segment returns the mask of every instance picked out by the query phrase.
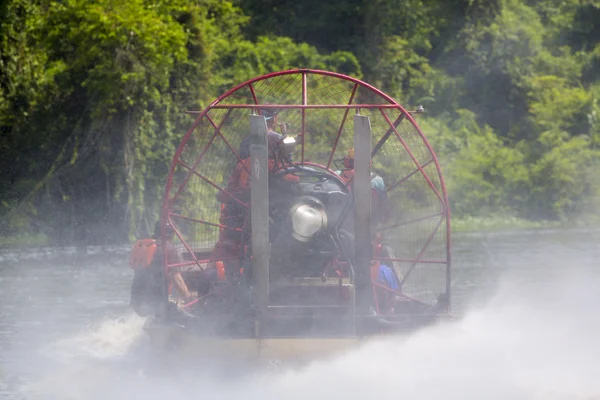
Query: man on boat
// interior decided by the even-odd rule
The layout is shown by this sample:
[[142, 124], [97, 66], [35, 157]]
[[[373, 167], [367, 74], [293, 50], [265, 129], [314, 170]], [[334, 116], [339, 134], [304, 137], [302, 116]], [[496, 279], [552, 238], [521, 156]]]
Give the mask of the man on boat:
[[[373, 171], [371, 174], [371, 208], [372, 212], [371, 229], [373, 240], [373, 254], [375, 257], [380, 256], [384, 249], [383, 241], [381, 236], [377, 231], [379, 224], [384, 222], [389, 215], [389, 205], [385, 183], [382, 177]], [[370, 269], [372, 282], [378, 286], [376, 291], [377, 301], [383, 306], [385, 303], [387, 309], [393, 309], [393, 291], [400, 289], [396, 275], [390, 267], [373, 259]], [[344, 169], [335, 171], [347, 185], [351, 185], [354, 177], [354, 149], [350, 148], [343, 160]], [[381, 290], [381, 287], [386, 287], [392, 290]]]
[[[371, 172], [371, 203], [373, 228], [376, 228], [380, 222], [383, 222], [388, 215], [389, 207], [386, 187], [383, 178], [375, 172]], [[343, 160], [344, 169], [335, 171], [338, 174], [347, 185], [350, 184], [354, 176], [354, 148], [350, 148]], [[371, 165], [373, 163], [371, 159]]]
[[[250, 137], [248, 136], [241, 143], [238, 154], [241, 160], [236, 166], [228, 181], [226, 191], [220, 191], [217, 195], [217, 199], [222, 203], [221, 207], [220, 224], [224, 227], [219, 230], [219, 237], [212, 254], [211, 259], [224, 261], [225, 273], [230, 279], [239, 275], [240, 268], [239, 261], [245, 243], [249, 243], [250, 228], [249, 224], [250, 190]], [[268, 165], [269, 174], [282, 170], [292, 163], [292, 152], [295, 141], [286, 139], [275, 130], [278, 124], [278, 110], [261, 110], [261, 114], [265, 116], [267, 127]], [[298, 181], [298, 177], [289, 173], [283, 176], [284, 180], [292, 182]], [[247, 232], [246, 237], [242, 232]]]
[[[274, 132], [279, 134], [276, 130], [279, 125], [279, 110], [275, 109], [260, 109], [260, 114], [264, 116], [266, 121], [268, 133]], [[250, 153], [251, 135], [247, 135], [242, 141], [239, 148], [238, 154], [242, 160], [250, 157]], [[282, 124], [285, 126], [287, 124]]]
[[[138, 240], [134, 246], [130, 257], [129, 264], [134, 270], [134, 277], [131, 290], [131, 306], [140, 316], [149, 315], [156, 310], [162, 296], [162, 263], [165, 252], [169, 264], [177, 264], [181, 262], [181, 258], [179, 252], [172, 243], [174, 236], [174, 230], [169, 222], [165, 225], [166, 237], [166, 247], [162, 248], [160, 239], [161, 235], [160, 222], [157, 221], [152, 238]], [[176, 267], [169, 269], [168, 274], [169, 284], [175, 287], [179, 295], [186, 301], [191, 301], [193, 296], [182, 276], [182, 271]]]
[[[172, 267], [167, 269], [167, 274], [169, 279], [169, 283], [175, 287], [179, 296], [186, 302], [192, 301], [194, 298], [194, 293], [190, 290], [183, 277], [183, 267]], [[165, 250], [167, 253], [167, 260], [168, 264], [174, 264], [181, 263], [181, 258], [179, 252], [175, 247], [172, 241], [174, 237], [174, 229], [168, 221], [165, 226], [166, 234], [166, 245]], [[154, 232], [154, 238], [159, 239], [160, 237], [160, 227], [158, 221]], [[157, 253], [156, 262], [162, 266], [162, 254]], [[191, 268], [187, 267], [186, 271], [199, 270], [199, 266], [194, 266]]]

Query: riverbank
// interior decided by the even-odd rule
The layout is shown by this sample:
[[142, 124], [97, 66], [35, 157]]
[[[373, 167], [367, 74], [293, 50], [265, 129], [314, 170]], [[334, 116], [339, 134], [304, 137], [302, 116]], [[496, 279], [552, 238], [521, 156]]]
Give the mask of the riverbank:
[[[600, 228], [600, 216], [589, 216], [569, 221], [534, 221], [522, 219], [515, 217], [502, 217], [498, 216], [478, 217], [452, 217], [451, 224], [452, 231], [456, 233], [471, 232], [487, 232], [513, 230], [548, 229], [567, 228]], [[0, 248], [13, 247], [11, 248], [51, 246], [53, 245], [51, 238], [44, 234], [20, 234], [11, 236], [0, 236]]]
[[9, 236], [0, 236], [0, 247], [32, 247], [47, 246], [51, 245], [51, 240], [47, 235], [43, 234], [21, 234]]
[[468, 216], [460, 218], [456, 217], [451, 218], [451, 227], [453, 232], [482, 232], [512, 230], [521, 230], [559, 228], [585, 228], [600, 227], [600, 216], [589, 216], [567, 221], [546, 221], [548, 220], [536, 221], [528, 220], [515, 217], [503, 217], [499, 216], [479, 217]]

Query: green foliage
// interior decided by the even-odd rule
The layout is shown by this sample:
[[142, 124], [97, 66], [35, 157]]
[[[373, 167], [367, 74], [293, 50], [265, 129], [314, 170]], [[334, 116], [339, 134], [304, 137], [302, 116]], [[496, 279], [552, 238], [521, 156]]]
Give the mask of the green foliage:
[[322, 55], [313, 47], [305, 43], [299, 44], [294, 43], [290, 38], [282, 37], [259, 37], [256, 42], [244, 41], [233, 43], [221, 56], [218, 64], [225, 68], [218, 78], [220, 85], [221, 92], [236, 84], [251, 78], [271, 72], [295, 68], [309, 68], [338, 71], [358, 78], [362, 76], [361, 68], [356, 59], [351, 53], [340, 51], [334, 52], [328, 55]]
[[386, 38], [384, 42], [381, 46], [379, 57], [372, 63], [372, 68], [377, 71], [377, 77], [371, 82], [376, 86], [393, 97], [400, 99], [408, 97], [411, 93], [410, 87], [427, 86], [431, 68], [427, 58], [418, 54], [410, 44], [408, 40], [398, 36], [391, 36]]
[[589, 123], [586, 117], [591, 112], [592, 102], [592, 95], [582, 87], [569, 87], [565, 79], [553, 75], [535, 76], [531, 81], [531, 89], [529, 93], [529, 101], [530, 113], [532, 121], [539, 130], [543, 132], [547, 130], [562, 129], [567, 129], [573, 134], [575, 134], [589, 131]]
[[[147, 233], [158, 215], [173, 151], [191, 120], [183, 111], [202, 108], [225, 90], [249, 78], [272, 71], [301, 67], [333, 70], [360, 78], [382, 89], [410, 108], [423, 103], [427, 112], [419, 121], [442, 162], [454, 214], [465, 220], [501, 216], [539, 220], [573, 221], [600, 211], [600, 183], [596, 173], [600, 156], [600, 3], [595, 0], [457, 0], [350, 0], [341, 2], [270, 0], [132, 0], [124, 3], [107, 0], [7, 0], [0, 5], [0, 189], [0, 236], [24, 234], [57, 242], [107, 242]], [[336, 129], [337, 114], [323, 117], [323, 129]], [[330, 144], [326, 141], [308, 144], [316, 148]], [[392, 165], [376, 165], [385, 172]]]
[[0, 119], [3, 133], [0, 148], [15, 157], [3, 157], [2, 165], [7, 172], [0, 180], [3, 221], [1, 231], [5, 234], [27, 231], [44, 234], [59, 242], [90, 242], [121, 241], [124, 234], [141, 235], [150, 231], [161, 205], [164, 184], [173, 154], [181, 133], [190, 122], [184, 113], [186, 109], [202, 107], [225, 89], [257, 74], [292, 67], [307, 67], [338, 70], [361, 77], [360, 65], [350, 52], [337, 52], [323, 56], [307, 44], [297, 44], [288, 38], [261, 38], [254, 42], [247, 41], [240, 32], [249, 19], [231, 2], [216, 0], [190, 2], [181, 0], [116, 2], [109, 0], [85, 0], [47, 1], [42, 4], [26, 0], [15, 0], [4, 3], [2, 25], [2, 62], [0, 102]]
[[421, 120], [423, 127], [430, 135], [431, 143], [441, 160], [442, 165], [448, 166], [444, 170], [454, 214], [460, 217], [472, 214], [473, 210], [477, 210], [479, 215], [488, 217], [495, 215], [509, 215], [522, 208], [527, 203], [527, 187], [529, 180], [529, 172], [524, 162], [524, 155], [517, 149], [506, 146], [488, 126], [481, 127], [476, 121], [473, 113], [466, 110], [459, 110], [453, 115], [445, 114], [434, 120]]
[[584, 212], [595, 212], [600, 199], [600, 180], [596, 174], [600, 165], [600, 152], [589, 147], [589, 137], [583, 135], [570, 138], [566, 132], [556, 131], [548, 131], [540, 136], [539, 141], [546, 150], [543, 155], [531, 168], [532, 183], [530, 212], [536, 214], [527, 216], [548, 219], [570, 219]]

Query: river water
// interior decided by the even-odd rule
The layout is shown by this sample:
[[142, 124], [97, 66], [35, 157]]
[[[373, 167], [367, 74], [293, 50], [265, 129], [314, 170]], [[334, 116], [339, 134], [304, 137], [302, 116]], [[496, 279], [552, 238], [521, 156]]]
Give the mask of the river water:
[[126, 265], [129, 248], [75, 248], [15, 250], [0, 250], [0, 399], [178, 399], [338, 399], [600, 399], [600, 230], [540, 230], [535, 231], [455, 235], [453, 249], [454, 269], [452, 282], [454, 310], [460, 317], [457, 321], [428, 328], [407, 336], [382, 339], [334, 359], [313, 363], [301, 369], [263, 372], [236, 379], [229, 379], [188, 368], [164, 367], [154, 359], [142, 327], [144, 320], [133, 315], [128, 308], [131, 272]]

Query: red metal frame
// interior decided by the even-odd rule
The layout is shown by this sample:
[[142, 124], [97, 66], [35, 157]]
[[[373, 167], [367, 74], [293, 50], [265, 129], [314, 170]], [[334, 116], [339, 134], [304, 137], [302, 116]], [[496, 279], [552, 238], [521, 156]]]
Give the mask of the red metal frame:
[[238, 231], [242, 231], [242, 229], [240, 228], [233, 228], [225, 225], [214, 223], [209, 222], [209, 221], [197, 219], [169, 212], [170, 216], [195, 222], [215, 227], [223, 228], [228, 229], [232, 229]]
[[428, 215], [421, 217], [405, 221], [402, 221], [391, 225], [387, 225], [380, 228], [379, 230], [382, 231], [398, 227], [415, 223], [428, 219], [440, 216], [444, 216], [444, 212], [442, 210], [441, 212], [433, 214]]
[[[420, 170], [419, 167], [398, 181], [391, 185], [387, 187], [386, 191], [389, 192], [393, 190], [393, 189], [397, 187], [404, 182], [417, 173], [421, 171]], [[432, 159], [423, 164], [421, 164], [421, 169], [423, 169], [434, 161]]]
[[440, 217], [440, 219], [436, 226], [428, 238], [426, 242], [419, 253], [416, 258], [412, 263], [408, 270], [404, 275], [401, 283], [399, 284], [402, 286], [408, 277], [409, 277], [416, 266], [420, 261], [421, 258], [425, 252], [429, 244], [439, 229], [444, 219]]
[[399, 140], [425, 179], [439, 199], [442, 204], [444, 204], [444, 200], [442, 198], [440, 194], [435, 187], [435, 186], [429, 177], [425, 172], [422, 167], [405, 141], [398, 132], [396, 128], [390, 120], [384, 110], [380, 109], [380, 111], [383, 116], [393, 130]]
[[[326, 109], [398, 109], [400, 105], [392, 104], [364, 104], [342, 105], [321, 104], [301, 105], [279, 104], [266, 104], [259, 107], [262, 109]], [[229, 104], [225, 105], [215, 105], [209, 108], [211, 109], [252, 109], [256, 108], [256, 104]], [[202, 115], [205, 111], [188, 111], [188, 113]]]
[[[238, 160], [238, 162], [241, 162], [242, 160], [236, 151], [222, 134], [220, 131], [221, 129], [221, 125], [226, 121], [227, 117], [227, 116], [223, 119], [220, 126], [218, 128], [217, 126], [207, 113], [206, 117], [213, 127], [215, 127], [216, 131], [218, 134], [223, 140]], [[244, 163], [241, 164], [248, 173], [250, 172], [246, 166]], [[228, 116], [231, 111], [230, 110], [232, 109], [228, 110]]]
[[173, 197], [175, 199], [178, 197], [182, 189], [188, 184], [189, 178], [193, 175], [192, 170], [195, 170], [200, 162], [203, 158], [215, 139], [220, 133], [220, 129], [224, 123], [227, 119], [231, 112], [230, 109], [223, 120], [219, 126], [220, 127], [215, 127], [215, 131], [213, 135], [209, 141], [203, 149], [186, 176], [183, 181], [180, 185], [176, 193]]
[[304, 165], [305, 157], [304, 158], [305, 144], [305, 136], [306, 132], [305, 121], [305, 113], [307, 109], [303, 108], [307, 106], [307, 84], [306, 73], [302, 72], [302, 107], [303, 105], [302, 111], [301, 134], [301, 164]]
[[[221, 191], [229, 196], [234, 200], [241, 205], [246, 207], [246, 208], [250, 207], [245, 203], [240, 200], [225, 189], [220, 187], [217, 185], [211, 180], [194, 170], [186, 164], [183, 161], [179, 160], [179, 164], [190, 171], [201, 179], [209, 184], [219, 191]], [[167, 210], [163, 210], [167, 212], [169, 211]]]
[[[413, 263], [403, 278], [403, 282], [418, 263], [433, 263], [446, 264], [446, 291], [450, 292], [451, 256], [451, 240], [450, 211], [445, 183], [438, 160], [429, 142], [411, 114], [392, 98], [376, 88], [360, 80], [342, 74], [326, 71], [306, 69], [296, 69], [272, 73], [253, 78], [232, 88], [220, 96], [202, 111], [188, 111], [198, 115], [191, 127], [184, 136], [173, 157], [165, 190], [161, 219], [163, 230], [162, 234], [164, 247], [165, 239], [164, 223], [172, 217], [189, 219], [201, 223], [225, 229], [225, 225], [177, 214], [170, 212], [171, 201], [177, 198], [191, 176], [195, 175], [215, 188], [229, 195], [247, 208], [249, 206], [233, 196], [225, 189], [218, 186], [215, 182], [199, 173], [196, 169], [217, 136], [221, 137], [236, 158], [240, 161], [240, 156], [220, 131], [233, 109], [238, 109], [263, 109], [301, 109], [301, 151], [300, 164], [322, 168], [333, 173], [330, 167], [350, 109], [378, 109], [389, 126], [388, 132], [378, 141], [377, 146], [381, 147], [389, 138], [390, 134], [394, 134], [416, 166], [415, 170], [394, 183], [387, 188], [388, 192], [405, 182], [414, 174], [421, 173], [429, 186], [441, 203], [441, 209], [439, 213], [410, 221], [398, 223], [394, 226], [401, 226], [437, 216], [441, 217], [417, 257], [413, 259], [393, 259], [377, 258], [381, 260], [409, 262]], [[346, 109], [326, 165], [305, 161], [306, 112], [312, 109]], [[301, 74], [302, 104], [260, 104], [256, 91], [257, 83], [282, 76]], [[315, 104], [308, 104], [308, 77], [313, 75], [335, 78], [353, 83], [351, 93], [347, 104]], [[185, 145], [204, 117], [214, 128], [213, 134], [191, 167], [181, 160]], [[430, 160], [422, 164], [417, 159], [396, 128], [396, 124], [405, 120], [412, 125], [431, 156]], [[426, 249], [445, 219], [446, 223], [446, 260], [420, 260]], [[253, 104], [219, 104], [225, 99], [244, 88], [248, 88]], [[359, 87], [386, 101], [380, 104], [364, 103], [352, 104]], [[186, 176], [174, 196], [170, 198], [174, 175], [178, 164], [187, 170]], [[432, 163], [435, 165], [440, 185], [439, 191], [423, 169]], [[222, 120], [217, 123], [207, 114], [212, 109], [228, 109]], [[195, 259], [190, 265], [199, 263], [206, 260], [198, 260], [174, 225], [176, 235]], [[399, 110], [400, 115], [393, 124], [385, 110]], [[166, 273], [167, 261], [165, 252], [163, 263]], [[394, 227], [391, 225], [382, 229]]]
[[[350, 110], [350, 108], [347, 108], [345, 112], [337, 134], [327, 165], [327, 168], [329, 168], [333, 159], [339, 140], [340, 137], [343, 130], [344, 125], [347, 118], [348, 113]], [[348, 103], [349, 106], [352, 102], [355, 94], [358, 87], [358, 83], [355, 83]]]

